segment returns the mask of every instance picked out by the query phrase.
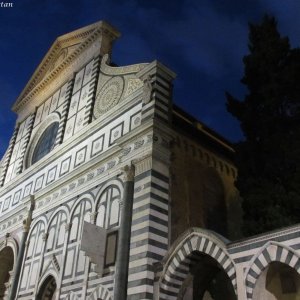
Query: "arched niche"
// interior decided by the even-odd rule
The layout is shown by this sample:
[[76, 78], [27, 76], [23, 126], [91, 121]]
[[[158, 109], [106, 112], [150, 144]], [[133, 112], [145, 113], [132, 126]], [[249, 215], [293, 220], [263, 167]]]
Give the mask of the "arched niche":
[[43, 282], [40, 287], [37, 295], [36, 299], [43, 300], [52, 300], [56, 299], [57, 284], [55, 278], [51, 275], [49, 275]]
[[5, 246], [0, 252], [0, 299], [3, 299], [4, 297], [7, 293], [8, 289], [8, 285], [10, 278], [14, 265], [14, 253], [12, 248], [8, 246]]
[[193, 260], [193, 264], [189, 268], [189, 274], [186, 279], [183, 283], [179, 292], [178, 296], [178, 300], [237, 300], [234, 288], [230, 279], [226, 272], [217, 260], [206, 254], [201, 253], [197, 251], [193, 251], [191, 255], [191, 259]]
[[288, 265], [277, 261], [273, 261], [268, 265], [260, 275], [256, 282], [253, 292], [253, 300], [263, 299], [266, 300], [296, 300], [300, 299], [300, 276], [298, 272], [294, 269]]
[[[271, 265], [271, 274], [276, 274], [275, 270], [281, 270], [284, 268], [273, 267], [273, 265], [278, 266], [284, 266], [285, 269], [293, 270], [293, 273], [297, 272], [300, 277], [300, 258], [297, 252], [293, 249], [287, 246], [277, 242], [273, 241], [267, 242], [253, 258], [251, 264], [246, 272], [246, 276], [245, 281], [247, 293], [247, 299], [249, 300], [258, 299], [259, 293], [265, 289], [261, 287], [266, 283], [269, 268]], [[280, 271], [278, 276], [284, 279], [284, 276], [280, 275]], [[285, 299], [292, 300], [296, 298], [287, 298]], [[277, 298], [269, 298], [273, 300]]]

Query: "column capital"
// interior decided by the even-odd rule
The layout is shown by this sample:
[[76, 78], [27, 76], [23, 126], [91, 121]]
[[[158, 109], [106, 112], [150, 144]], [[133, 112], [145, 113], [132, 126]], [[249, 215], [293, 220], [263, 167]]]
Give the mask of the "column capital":
[[98, 211], [94, 211], [96, 212], [91, 212], [90, 215], [90, 220], [93, 225], [96, 221], [96, 220], [98, 213]]
[[48, 233], [44, 233], [42, 236], [43, 241], [46, 241], [48, 237]]
[[65, 223], [65, 231], [67, 232], [71, 230], [72, 224], [73, 223]]
[[130, 164], [132, 165], [126, 165], [126, 166], [122, 168], [123, 174], [123, 181], [125, 182], [130, 181], [134, 181], [135, 172], [135, 168], [134, 165]]

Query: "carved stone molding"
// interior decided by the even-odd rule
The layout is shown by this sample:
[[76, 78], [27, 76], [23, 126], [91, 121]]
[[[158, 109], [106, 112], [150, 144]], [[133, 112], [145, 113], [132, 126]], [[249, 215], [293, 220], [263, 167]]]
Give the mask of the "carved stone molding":
[[151, 169], [152, 167], [152, 155], [150, 154], [146, 155], [146, 156], [133, 160], [133, 164], [135, 165], [135, 174], [136, 176], [145, 172]]
[[111, 79], [101, 88], [96, 97], [94, 112], [95, 117], [97, 118], [118, 104], [122, 95], [124, 87], [124, 81], [122, 77], [118, 76]]
[[109, 66], [109, 60], [110, 62], [109, 55], [107, 54], [103, 56], [101, 63], [101, 69], [100, 67], [101, 72], [107, 75], [123, 75], [127, 74], [136, 73], [140, 71], [145, 68], [148, 64], [149, 63], [136, 64], [127, 66], [119, 67], [115, 67]]

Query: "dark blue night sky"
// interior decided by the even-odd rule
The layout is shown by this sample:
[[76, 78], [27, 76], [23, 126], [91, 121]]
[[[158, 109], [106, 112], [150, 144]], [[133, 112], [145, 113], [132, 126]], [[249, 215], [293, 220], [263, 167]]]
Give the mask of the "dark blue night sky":
[[277, 19], [280, 32], [289, 36], [293, 47], [300, 46], [300, 0], [181, 0], [128, 0], [124, 1], [112, 0], [6, 0], [13, 1], [13, 8], [0, 8], [0, 159], [6, 149], [14, 127], [15, 117], [10, 108], [39, 63], [54, 41], [56, 37], [100, 20], [106, 20], [120, 30], [123, 36], [115, 43], [112, 60], [119, 65], [147, 62], [157, 59], [177, 73], [177, 78], [174, 84], [174, 102], [231, 141], [237, 141], [242, 138], [238, 122], [226, 111], [224, 91], [229, 91], [237, 97], [243, 98], [245, 91], [240, 82], [243, 72], [242, 58], [247, 52], [248, 22], [258, 22], [265, 12], [274, 15]]

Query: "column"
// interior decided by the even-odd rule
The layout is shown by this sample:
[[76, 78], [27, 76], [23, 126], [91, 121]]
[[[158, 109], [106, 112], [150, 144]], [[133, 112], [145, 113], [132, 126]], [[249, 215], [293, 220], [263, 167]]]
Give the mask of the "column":
[[27, 219], [23, 221], [23, 232], [21, 241], [18, 255], [16, 265], [14, 269], [14, 277], [12, 282], [11, 289], [9, 297], [10, 300], [14, 300], [15, 299], [19, 281], [20, 277], [21, 269], [25, 251], [27, 238], [29, 232], [32, 219], [32, 215], [35, 205], [34, 196], [31, 195], [30, 198], [31, 203], [30, 206]]
[[134, 182], [134, 175], [135, 171], [133, 165], [129, 166], [127, 165], [124, 169], [124, 193], [123, 200], [121, 204], [121, 218], [118, 241], [117, 258], [116, 257], [115, 275], [114, 298], [116, 300], [127, 300], [127, 285], [128, 275], [129, 255], [129, 251], [131, 231], [132, 210], [133, 204]]

